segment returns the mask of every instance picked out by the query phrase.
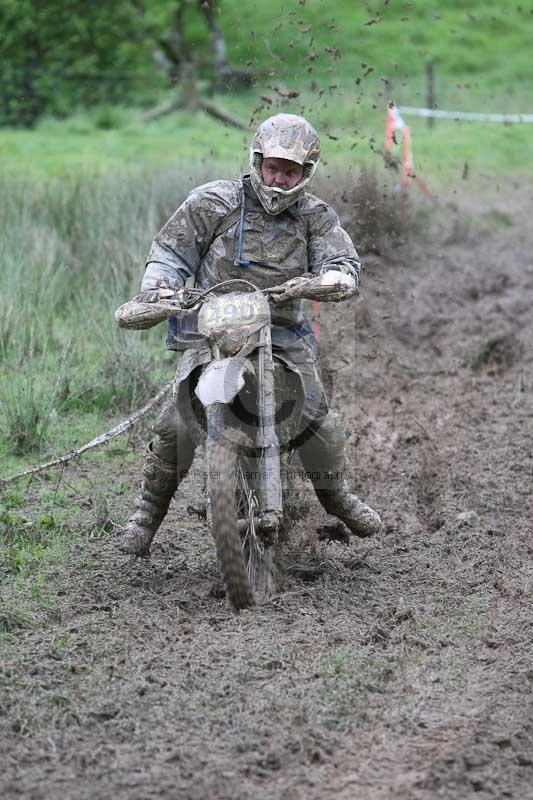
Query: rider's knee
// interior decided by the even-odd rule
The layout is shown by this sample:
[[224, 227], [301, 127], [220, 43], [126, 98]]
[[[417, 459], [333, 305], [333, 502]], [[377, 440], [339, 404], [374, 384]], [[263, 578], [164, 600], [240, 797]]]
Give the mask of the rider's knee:
[[154, 425], [154, 437], [150, 445], [150, 449], [163, 460], [172, 463], [187, 461], [192, 461], [196, 444], [178, 410], [174, 401], [169, 399], [163, 406]]

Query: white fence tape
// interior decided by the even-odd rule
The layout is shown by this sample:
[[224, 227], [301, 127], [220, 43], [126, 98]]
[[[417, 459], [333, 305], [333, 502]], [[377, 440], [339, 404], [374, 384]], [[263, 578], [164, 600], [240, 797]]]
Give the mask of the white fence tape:
[[402, 114], [429, 118], [427, 117], [457, 120], [465, 120], [487, 122], [520, 123], [533, 123], [533, 114], [506, 114], [484, 113], [453, 111], [448, 111], [437, 109], [420, 108], [401, 105], [400, 110]]

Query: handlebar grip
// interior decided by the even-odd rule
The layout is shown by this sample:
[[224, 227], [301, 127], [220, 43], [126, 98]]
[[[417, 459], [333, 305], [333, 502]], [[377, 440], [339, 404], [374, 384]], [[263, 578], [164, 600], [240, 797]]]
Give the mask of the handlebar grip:
[[120, 328], [139, 330], [148, 329], [182, 312], [181, 307], [174, 302], [168, 301], [162, 301], [155, 303], [144, 303], [133, 300], [122, 305], [116, 310], [114, 316]]
[[[284, 285], [274, 287], [270, 298], [274, 305], [289, 301], [293, 299], [303, 299], [327, 302], [339, 302], [356, 294], [357, 288], [354, 281], [350, 281], [349, 277], [337, 271], [331, 271], [323, 275], [319, 275], [308, 278], [293, 279]], [[334, 280], [337, 275], [339, 280]]]

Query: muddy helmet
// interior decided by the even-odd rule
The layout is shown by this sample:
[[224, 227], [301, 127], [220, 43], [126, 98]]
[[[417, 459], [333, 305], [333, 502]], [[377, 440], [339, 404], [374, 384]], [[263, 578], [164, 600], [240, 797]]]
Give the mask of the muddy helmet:
[[[281, 113], [267, 119], [259, 125], [253, 137], [250, 154], [250, 169], [252, 185], [261, 203], [267, 212], [273, 215], [279, 214], [290, 206], [302, 196], [317, 167], [320, 156], [320, 142], [317, 132], [305, 118], [290, 114]], [[268, 157], [279, 158], [293, 161], [303, 166], [303, 177], [296, 186], [289, 190], [266, 186], [263, 181], [261, 168], [263, 159]]]

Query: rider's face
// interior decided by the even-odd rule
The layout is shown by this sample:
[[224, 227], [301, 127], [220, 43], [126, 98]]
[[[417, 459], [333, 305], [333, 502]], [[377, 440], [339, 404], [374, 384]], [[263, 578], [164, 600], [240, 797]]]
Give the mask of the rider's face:
[[261, 168], [263, 181], [266, 186], [279, 188], [285, 190], [289, 190], [295, 187], [301, 179], [303, 175], [303, 167], [296, 162], [286, 159], [271, 157], [264, 157]]

